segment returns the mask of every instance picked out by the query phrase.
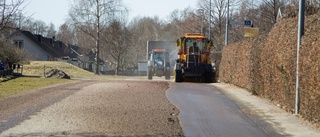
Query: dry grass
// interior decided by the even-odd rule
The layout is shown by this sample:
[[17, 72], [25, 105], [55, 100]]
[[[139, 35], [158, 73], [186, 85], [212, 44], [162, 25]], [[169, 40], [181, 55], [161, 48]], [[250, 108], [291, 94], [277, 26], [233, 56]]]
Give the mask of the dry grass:
[[106, 75], [97, 75], [91, 72], [80, 68], [68, 63], [59, 61], [31, 61], [30, 64], [24, 65], [23, 71], [23, 75], [30, 76], [37, 76], [44, 77], [44, 72], [47, 72], [52, 69], [58, 69], [63, 71], [71, 77], [71, 79], [75, 78], [86, 79], [94, 79], [109, 80], [126, 79], [130, 79], [134, 78], [139, 79], [145, 79], [148, 77], [144, 76], [136, 76], [134, 77], [130, 76], [126, 76]]
[[63, 71], [71, 77], [71, 79], [88, 79], [111, 80], [117, 80], [130, 79], [128, 80], [137, 79], [147, 79], [146, 76], [129, 77], [127, 76], [120, 76], [102, 75], [100, 76], [88, 71], [84, 70], [72, 65], [65, 62], [53, 61], [31, 61], [30, 64], [24, 65], [23, 70], [23, 76], [25, 77], [21, 77], [14, 79], [13, 79], [6, 81], [8, 79], [0, 78], [0, 98], [2, 98], [21, 93], [30, 90], [48, 86], [56, 84], [68, 82], [72, 82], [73, 80], [60, 79], [52, 78], [44, 78], [44, 73], [46, 70], [46, 72], [52, 69], [58, 69]]
[[74, 80], [60, 79], [47, 78], [29, 77], [19, 77], [19, 78], [8, 80], [10, 81], [2, 82], [0, 84], [0, 98], [8, 97], [9, 96], [22, 93], [22, 92], [34, 89], [39, 89], [37, 88], [45, 87], [51, 85], [68, 82], [72, 82]]
[[64, 62], [50, 61], [31, 61], [31, 63], [23, 66], [23, 73], [24, 77], [20, 77], [6, 81], [2, 81], [7, 79], [0, 79], [0, 98], [8, 97], [9, 96], [22, 93], [30, 90], [48, 86], [61, 83], [72, 82], [73, 80], [62, 79], [50, 78], [43, 78], [44, 76], [44, 71], [48, 71], [52, 69], [58, 69], [62, 70], [66, 73], [73, 78], [95, 78], [99, 77], [92, 73], [79, 68], [72, 65]]
[[23, 75], [40, 76], [44, 77], [44, 71], [46, 71], [46, 72], [52, 69], [58, 69], [63, 71], [67, 74], [72, 78], [82, 78], [93, 77], [97, 76], [93, 73], [79, 68], [71, 64], [65, 62], [55, 61], [33, 61], [29, 64], [25, 65], [24, 64]]

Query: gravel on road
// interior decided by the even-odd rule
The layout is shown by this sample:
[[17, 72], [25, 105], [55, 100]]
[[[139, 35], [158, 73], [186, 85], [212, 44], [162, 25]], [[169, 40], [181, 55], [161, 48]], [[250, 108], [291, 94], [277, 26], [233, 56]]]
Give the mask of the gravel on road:
[[[64, 91], [68, 91], [71, 93], [60, 99], [55, 99], [51, 105], [41, 106], [37, 106], [37, 101], [33, 97], [33, 101], [23, 108], [38, 107], [43, 107], [25, 117], [24, 121], [21, 121], [4, 132], [0, 131], [0, 136], [183, 136], [183, 132], [178, 120], [179, 110], [167, 100], [165, 93], [168, 88], [168, 83], [164, 81], [142, 81], [118, 80], [116, 81], [81, 81], [75, 84], [63, 85], [48, 88], [37, 91], [40, 94], [46, 91], [54, 91], [58, 93]], [[8, 116], [2, 116], [0, 120], [5, 122], [0, 123], [1, 128], [15, 119]], [[19, 109], [20, 113], [25, 110]], [[0, 102], [0, 111], [2, 106]], [[51, 97], [47, 97], [49, 101]], [[18, 104], [16, 107], [20, 107]]]

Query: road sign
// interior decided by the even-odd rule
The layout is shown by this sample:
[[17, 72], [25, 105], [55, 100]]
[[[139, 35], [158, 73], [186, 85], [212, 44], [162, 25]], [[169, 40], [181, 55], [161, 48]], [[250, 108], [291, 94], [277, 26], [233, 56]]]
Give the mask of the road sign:
[[243, 21], [230, 21], [229, 23], [232, 25], [243, 25], [244, 24]]
[[258, 37], [259, 35], [259, 28], [247, 27], [245, 27], [245, 32], [244, 37]]
[[239, 25], [252, 26], [253, 24], [253, 22], [248, 20], [244, 20], [246, 21], [230, 21], [229, 24], [234, 25]]
[[244, 25], [248, 26], [252, 26], [253, 22], [252, 24], [252, 21], [245, 20], [244, 23]]

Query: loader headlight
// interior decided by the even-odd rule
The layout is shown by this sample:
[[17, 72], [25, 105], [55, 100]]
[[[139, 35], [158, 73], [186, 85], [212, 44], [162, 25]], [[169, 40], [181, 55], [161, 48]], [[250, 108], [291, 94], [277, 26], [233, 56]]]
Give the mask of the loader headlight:
[[214, 63], [212, 63], [212, 67], [213, 71], [216, 71], [216, 64]]

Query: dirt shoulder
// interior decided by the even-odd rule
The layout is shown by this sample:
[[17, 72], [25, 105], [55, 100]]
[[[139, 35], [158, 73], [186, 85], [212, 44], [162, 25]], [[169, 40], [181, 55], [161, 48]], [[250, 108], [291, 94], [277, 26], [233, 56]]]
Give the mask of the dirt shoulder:
[[[159, 81], [123, 81], [83, 81], [74, 85], [52, 87], [45, 90], [60, 91], [73, 91], [68, 96], [30, 114], [22, 121], [16, 124], [7, 130], [1, 133], [0, 136], [48, 136], [52, 135], [65, 136], [184, 136], [178, 120], [178, 109], [167, 100], [165, 93], [168, 87], [168, 83]], [[1, 123], [1, 128], [15, 119], [13, 118], [5, 123]], [[38, 104], [35, 98], [34, 104]], [[4, 121], [6, 118], [2, 118]]]

